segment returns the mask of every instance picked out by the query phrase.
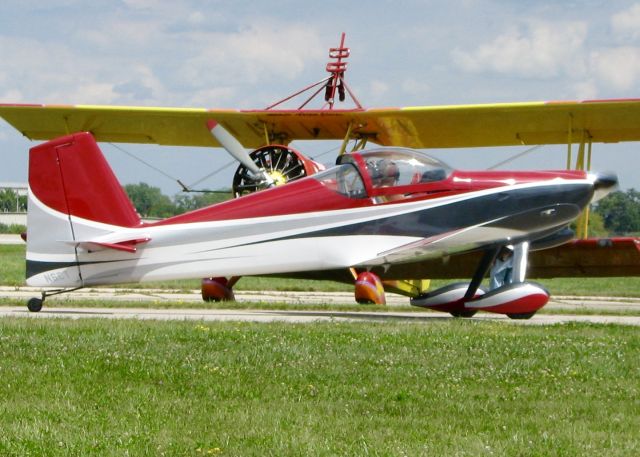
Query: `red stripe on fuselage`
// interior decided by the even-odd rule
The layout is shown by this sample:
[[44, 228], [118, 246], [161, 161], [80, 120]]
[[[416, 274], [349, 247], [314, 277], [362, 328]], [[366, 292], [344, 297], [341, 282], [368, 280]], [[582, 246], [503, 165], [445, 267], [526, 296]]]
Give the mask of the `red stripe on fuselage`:
[[153, 225], [162, 225], [235, 219], [284, 215], [291, 214], [354, 208], [373, 205], [369, 199], [357, 199], [349, 198], [329, 189], [313, 178], [307, 178], [279, 187], [265, 190], [170, 218], [159, 222]]
[[572, 180], [586, 178], [585, 171], [552, 171], [513, 172], [505, 171], [486, 171], [476, 172], [456, 171], [447, 179], [439, 182], [375, 189], [371, 196], [395, 196], [386, 201], [367, 198], [350, 198], [338, 193], [311, 177], [306, 178], [277, 187], [252, 194], [180, 215], [158, 222], [152, 225], [165, 225], [183, 223], [203, 222], [274, 216], [365, 207], [407, 201], [427, 200], [493, 188], [538, 182], [547, 182], [556, 178]]

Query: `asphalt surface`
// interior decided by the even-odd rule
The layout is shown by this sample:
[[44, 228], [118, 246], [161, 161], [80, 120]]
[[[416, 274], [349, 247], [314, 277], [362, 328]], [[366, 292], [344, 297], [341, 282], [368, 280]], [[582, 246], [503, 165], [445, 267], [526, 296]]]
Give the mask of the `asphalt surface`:
[[[1, 306], [3, 298], [22, 299], [26, 303], [29, 298], [39, 295], [39, 289], [26, 287], [0, 287], [0, 316], [13, 316], [39, 318], [90, 318], [168, 320], [239, 321], [264, 322], [280, 321], [297, 323], [331, 321], [395, 321], [430, 322], [451, 318], [448, 314], [435, 312], [360, 312], [275, 310], [228, 310], [184, 309], [185, 304], [202, 302], [199, 293], [175, 293], [164, 290], [134, 289], [87, 289], [48, 298], [44, 308], [38, 313], [30, 313], [25, 306]], [[563, 310], [563, 314], [539, 314], [528, 320], [513, 321], [505, 316], [480, 312], [472, 319], [520, 323], [534, 325], [556, 324], [572, 322], [610, 323], [640, 326], [640, 316], [619, 315], [622, 310], [640, 310], [640, 299], [589, 297], [555, 297], [544, 309], [548, 311]], [[237, 301], [258, 303], [321, 304], [353, 304], [352, 293], [284, 292], [273, 291], [249, 292], [237, 291], [236, 296]], [[97, 299], [102, 300], [136, 302], [146, 305], [150, 302], [158, 304], [158, 309], [138, 308], [115, 308], [76, 307], [73, 303]], [[386, 294], [389, 306], [407, 305], [409, 299], [395, 294]], [[569, 314], [570, 310], [588, 310], [595, 313], [591, 315]], [[170, 308], [172, 303], [179, 303], [182, 309]], [[607, 311], [614, 311], [617, 315], [607, 315]]]

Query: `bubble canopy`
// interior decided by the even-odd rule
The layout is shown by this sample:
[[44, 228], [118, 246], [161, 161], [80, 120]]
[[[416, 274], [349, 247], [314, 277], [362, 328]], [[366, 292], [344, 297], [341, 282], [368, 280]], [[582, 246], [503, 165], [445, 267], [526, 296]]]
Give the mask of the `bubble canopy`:
[[[373, 188], [412, 185], [444, 180], [451, 174], [452, 168], [441, 161], [416, 150], [401, 148], [380, 148], [356, 153], [363, 161], [365, 165], [365, 171], [359, 167], [361, 172], [366, 171], [371, 181]], [[338, 160], [339, 164], [353, 159], [356, 154], [342, 155]]]
[[340, 156], [337, 160], [337, 166], [313, 176], [317, 180], [326, 184], [330, 182], [335, 191], [352, 198], [365, 198], [370, 190], [379, 190], [430, 183], [446, 179], [454, 171], [448, 165], [419, 151], [403, 148], [381, 148], [360, 152], [356, 152]]

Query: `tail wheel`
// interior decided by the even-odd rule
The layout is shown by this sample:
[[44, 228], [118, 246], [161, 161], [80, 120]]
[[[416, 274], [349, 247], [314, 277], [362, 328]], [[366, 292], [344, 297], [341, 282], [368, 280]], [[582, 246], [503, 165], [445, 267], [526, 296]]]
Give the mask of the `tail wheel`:
[[[250, 153], [250, 158], [261, 168], [267, 171], [276, 185], [281, 185], [317, 172], [321, 168], [318, 164], [306, 158], [300, 153], [294, 149], [280, 145], [267, 145]], [[234, 175], [232, 188], [235, 198], [264, 189], [268, 186], [261, 176], [255, 176], [243, 165], [239, 165]]]

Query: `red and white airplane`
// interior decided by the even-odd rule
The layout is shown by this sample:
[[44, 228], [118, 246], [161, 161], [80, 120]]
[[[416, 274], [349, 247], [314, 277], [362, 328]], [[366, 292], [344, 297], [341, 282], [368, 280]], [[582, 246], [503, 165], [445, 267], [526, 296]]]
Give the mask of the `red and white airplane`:
[[460, 312], [481, 309], [516, 315], [533, 313], [547, 302], [548, 294], [542, 287], [525, 282], [523, 268], [514, 283], [479, 297], [478, 285], [501, 246], [510, 244], [522, 246], [519, 262], [526, 262], [527, 245], [551, 239], [566, 228], [595, 197], [603, 195], [617, 184], [615, 176], [573, 171], [512, 172], [492, 171], [470, 172], [454, 170], [418, 151], [399, 148], [375, 149], [341, 156], [336, 166], [302, 179], [154, 223], [143, 223], [103, 156], [93, 136], [86, 132], [61, 137], [32, 148], [30, 153], [27, 249], [27, 283], [32, 286], [71, 288], [120, 283], [214, 276], [257, 275], [356, 268], [364, 269], [479, 250], [486, 251], [472, 284], [413, 298], [413, 304]]
[[[305, 109], [225, 110], [88, 106], [0, 105], [0, 116], [29, 138], [48, 140], [30, 150], [27, 249], [27, 283], [33, 286], [68, 289], [107, 284], [187, 278], [219, 278], [268, 274], [331, 278], [356, 283], [356, 299], [384, 302], [384, 288], [403, 278], [463, 277], [469, 272], [472, 280], [429, 292], [418, 286], [408, 293], [412, 304], [449, 312], [456, 316], [470, 316], [479, 310], [503, 313], [515, 318], [529, 318], [550, 299], [544, 287], [525, 281], [530, 251], [558, 246], [573, 237], [567, 228], [588, 205], [617, 186], [617, 176], [580, 170], [524, 171], [457, 171], [417, 150], [407, 148], [546, 144], [579, 141], [582, 161], [591, 142], [640, 141], [640, 128], [637, 124], [640, 102], [635, 100], [371, 109], [363, 109], [356, 100], [355, 109]], [[133, 142], [193, 146], [223, 146], [242, 163], [234, 177], [234, 190], [239, 198], [153, 223], [143, 223], [99, 149], [97, 141]], [[286, 144], [293, 139], [334, 139], [357, 140], [353, 152], [340, 155], [335, 166], [325, 170]], [[502, 247], [514, 245], [513, 281], [486, 293], [480, 286]], [[325, 101], [333, 108], [334, 96], [353, 95], [344, 81], [346, 47], [331, 50], [330, 77], [320, 82], [326, 87]], [[230, 290], [224, 279], [203, 284], [203, 295], [222, 296]], [[59, 291], [47, 291], [29, 301], [29, 310], [40, 311], [45, 298]], [[388, 147], [362, 150], [368, 140]], [[244, 147], [259, 148], [248, 154]]]

